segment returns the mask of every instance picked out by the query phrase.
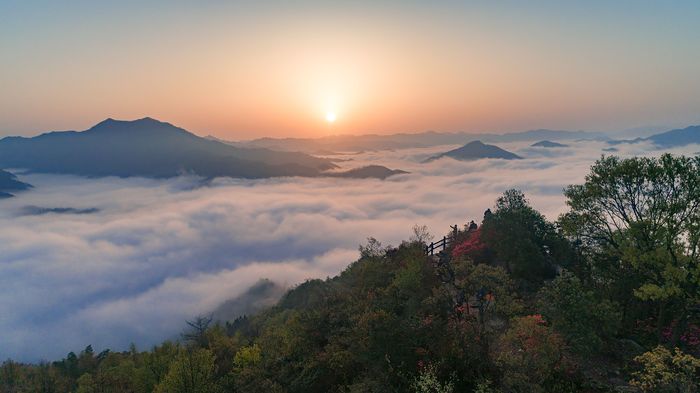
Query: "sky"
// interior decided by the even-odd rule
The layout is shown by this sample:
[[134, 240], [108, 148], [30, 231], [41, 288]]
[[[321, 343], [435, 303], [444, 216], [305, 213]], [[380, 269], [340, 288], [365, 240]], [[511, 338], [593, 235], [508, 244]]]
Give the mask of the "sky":
[[[225, 301], [238, 296], [263, 277], [289, 287], [308, 279], [335, 276], [359, 257], [358, 248], [370, 236], [394, 247], [411, 236], [413, 225], [425, 225], [437, 239], [450, 232], [450, 226], [480, 221], [486, 208], [493, 208], [496, 198], [509, 188], [521, 188], [534, 207], [553, 220], [567, 210], [562, 190], [565, 186], [582, 182], [592, 163], [608, 145], [604, 142], [580, 141], [555, 149], [529, 147], [531, 142], [499, 144], [526, 159], [458, 161], [446, 157], [423, 164], [424, 159], [455, 146], [358, 153], [340, 165], [349, 167], [379, 163], [411, 172], [386, 179], [284, 178], [254, 180], [219, 178], [202, 188], [200, 179], [186, 176], [168, 179], [122, 178], [86, 178], [65, 175], [21, 174], [20, 179], [34, 185], [32, 189], [0, 202], [0, 358], [22, 361], [57, 360], [90, 344], [98, 352], [108, 348], [115, 351], [126, 350], [132, 342], [142, 350], [168, 339], [177, 339], [188, 319], [207, 314]], [[651, 156], [663, 153], [643, 143], [618, 145], [620, 156]], [[85, 214], [38, 213], [57, 208], [72, 208]], [[700, 150], [699, 145], [689, 145], [669, 152], [691, 154]]]
[[[133, 119], [149, 116], [176, 124], [196, 133], [230, 139], [246, 139], [264, 136], [317, 137], [322, 135], [434, 131], [505, 132], [538, 128], [609, 131], [642, 126], [700, 124], [700, 22], [700, 1], [475, 2], [465, 1], [296, 1], [292, 2], [162, 1], [0, 1], [0, 135], [32, 135], [51, 130], [83, 130], [106, 118]], [[325, 120], [327, 113], [334, 113], [338, 119], [331, 124]]]

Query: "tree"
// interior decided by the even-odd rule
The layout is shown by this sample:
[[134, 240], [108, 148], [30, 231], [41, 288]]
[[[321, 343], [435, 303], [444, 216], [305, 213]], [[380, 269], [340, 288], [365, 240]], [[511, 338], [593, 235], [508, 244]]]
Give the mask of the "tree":
[[260, 348], [257, 344], [253, 344], [253, 345], [241, 348], [235, 355], [234, 359], [234, 363], [235, 367], [241, 369], [246, 367], [257, 366], [260, 362], [262, 358]]
[[514, 319], [509, 328], [495, 345], [493, 356], [502, 373], [501, 383], [506, 392], [542, 392], [544, 384], [550, 383], [558, 375], [562, 368], [564, 355], [564, 339], [549, 327], [540, 315], [532, 315]]
[[207, 338], [206, 333], [213, 319], [213, 316], [200, 316], [202, 315], [196, 317], [193, 321], [186, 321], [186, 323], [189, 327], [189, 331], [182, 334], [183, 339], [197, 345], [202, 348], [207, 348]]
[[624, 311], [631, 302], [631, 295], [641, 300], [654, 302], [657, 310], [657, 333], [660, 341], [663, 326], [672, 318], [678, 317], [671, 344], [678, 342], [679, 335], [685, 328], [692, 307], [700, 301], [700, 157], [690, 158], [665, 154], [659, 158], [630, 158], [604, 157], [596, 162], [583, 185], [569, 186], [565, 192], [570, 211], [559, 220], [569, 237], [583, 245], [592, 262], [593, 281], [601, 283], [609, 288], [621, 288], [617, 294], [624, 299]]
[[425, 366], [414, 379], [411, 388], [416, 393], [450, 393], [454, 392], [454, 384], [451, 380], [443, 383], [439, 379], [435, 365], [431, 364]]
[[452, 281], [447, 283], [453, 287], [451, 291], [455, 307], [463, 307], [462, 313], [475, 315], [483, 327], [485, 321], [494, 318], [499, 318], [505, 321], [521, 312], [523, 308], [522, 302], [517, 296], [514, 283], [503, 268], [480, 264], [476, 265], [470, 259], [462, 257], [453, 259], [448, 266], [437, 269], [441, 276], [450, 276], [443, 271], [447, 268], [451, 268]]
[[77, 364], [79, 371], [81, 375], [85, 373], [90, 373], [94, 372], [98, 364], [98, 359], [96, 359], [94, 355], [94, 351], [91, 345], [89, 345], [82, 351], [81, 351], [78, 357]]
[[180, 346], [169, 341], [167, 341], [158, 346], [154, 347], [152, 350], [142, 355], [143, 360], [142, 360], [145, 371], [144, 381], [151, 390], [164, 379], [168, 372], [171, 364], [177, 359], [181, 350]]
[[386, 253], [389, 247], [383, 247], [380, 241], [372, 237], [368, 237], [366, 245], [361, 245], [357, 248], [359, 248], [360, 256], [363, 258], [382, 258]]
[[538, 308], [555, 330], [564, 336], [571, 347], [579, 353], [588, 354], [599, 351], [604, 341], [612, 337], [619, 327], [620, 317], [616, 305], [607, 300], [598, 299], [592, 291], [585, 288], [579, 279], [569, 272], [564, 271], [561, 275], [546, 284], [538, 293]]
[[486, 262], [486, 257], [484, 256], [486, 248], [486, 244], [482, 240], [482, 232], [481, 227], [475, 230], [467, 232], [463, 236], [465, 239], [456, 244], [452, 250], [452, 257], [457, 258], [461, 256], [464, 256], [470, 259], [476, 263]]
[[658, 346], [653, 350], [645, 353], [633, 359], [642, 366], [642, 369], [633, 373], [633, 377], [630, 384], [639, 388], [645, 392], [671, 392], [688, 393], [697, 392], [700, 385], [700, 359], [696, 358], [677, 349], [677, 347], [673, 353], [662, 346]]
[[77, 388], [76, 393], [96, 393], [98, 392], [96, 383], [94, 379], [90, 373], [86, 373], [78, 378], [77, 383]]
[[12, 360], [8, 359], [0, 365], [0, 391], [12, 393], [19, 391], [20, 379], [20, 366]]
[[497, 262], [503, 264], [508, 272], [515, 278], [523, 280], [538, 287], [543, 280], [554, 277], [555, 271], [555, 265], [565, 262], [568, 245], [557, 232], [555, 226], [547, 221], [544, 216], [531, 207], [522, 192], [518, 190], [512, 189], [507, 191], [496, 201], [496, 210], [492, 213], [486, 214], [481, 229], [481, 239], [489, 249], [493, 251]]
[[203, 349], [194, 349], [190, 348], [181, 350], [176, 360], [170, 367], [168, 372], [163, 379], [156, 387], [154, 391], [157, 393], [217, 393], [220, 391], [214, 380], [215, 368], [215, 359], [213, 355], [209, 350]]
[[413, 234], [409, 240], [411, 242], [415, 242], [424, 245], [431, 241], [434, 237], [429, 231], [427, 225], [421, 225], [415, 224], [413, 227]]

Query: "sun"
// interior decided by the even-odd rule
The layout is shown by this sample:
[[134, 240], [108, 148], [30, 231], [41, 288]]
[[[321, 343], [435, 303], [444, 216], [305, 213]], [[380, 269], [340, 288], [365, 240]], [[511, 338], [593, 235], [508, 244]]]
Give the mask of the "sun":
[[335, 112], [327, 112], [325, 118], [327, 122], [332, 123], [336, 121], [337, 117]]

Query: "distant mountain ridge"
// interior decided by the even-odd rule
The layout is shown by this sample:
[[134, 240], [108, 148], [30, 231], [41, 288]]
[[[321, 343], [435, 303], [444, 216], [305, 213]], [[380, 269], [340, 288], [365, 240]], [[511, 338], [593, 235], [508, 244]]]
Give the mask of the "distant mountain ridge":
[[652, 142], [656, 145], [662, 147], [671, 147], [684, 146], [690, 144], [700, 144], [700, 125], [694, 125], [696, 126], [691, 126], [681, 129], [676, 129], [653, 135], [644, 139]]
[[625, 144], [644, 142], [650, 142], [660, 148], [668, 148], [685, 146], [691, 144], [700, 144], [700, 125], [696, 125], [683, 128], [670, 130], [665, 132], [659, 133], [643, 138], [637, 138], [629, 140], [621, 140], [609, 141], [608, 143], [612, 145]]
[[0, 140], [0, 166], [26, 169], [33, 172], [70, 174], [94, 177], [103, 176], [116, 176], [123, 177], [136, 176], [164, 178], [187, 174], [194, 174], [209, 178], [224, 176], [244, 178], [261, 178], [285, 176], [323, 176], [325, 171], [338, 167], [330, 160], [311, 156], [307, 154], [285, 151], [277, 151], [261, 148], [242, 148], [202, 138], [174, 125], [147, 117], [139, 120], [127, 121], [107, 119], [85, 131], [79, 132], [74, 131], [50, 132], [32, 138], [16, 137], [7, 137]]
[[428, 158], [425, 162], [432, 161], [444, 157], [448, 157], [459, 160], [475, 160], [484, 158], [501, 159], [511, 160], [516, 159], [523, 159], [519, 156], [494, 145], [489, 145], [479, 141], [473, 141], [459, 148], [442, 153]]
[[[460, 144], [478, 140], [489, 143], [494, 143], [547, 140], [609, 139], [605, 134], [596, 132], [537, 129], [520, 132], [504, 134], [493, 134], [445, 133], [430, 131], [413, 134], [404, 133], [385, 135], [345, 135], [329, 136], [318, 138], [263, 138], [247, 141], [224, 141], [229, 144], [240, 147], [258, 147], [289, 151], [298, 151], [313, 154], [330, 154], [340, 152], [353, 152], [410, 148], [421, 148], [441, 145]], [[217, 138], [209, 137], [216, 140], [223, 141]]]

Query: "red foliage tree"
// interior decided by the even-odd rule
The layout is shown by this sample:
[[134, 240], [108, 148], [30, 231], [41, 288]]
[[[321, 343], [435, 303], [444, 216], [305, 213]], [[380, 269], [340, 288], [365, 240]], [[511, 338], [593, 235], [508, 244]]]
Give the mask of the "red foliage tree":
[[476, 262], [482, 259], [486, 246], [482, 240], [481, 227], [468, 233], [466, 240], [465, 240], [458, 244], [453, 248], [452, 255], [454, 257], [466, 256]]

